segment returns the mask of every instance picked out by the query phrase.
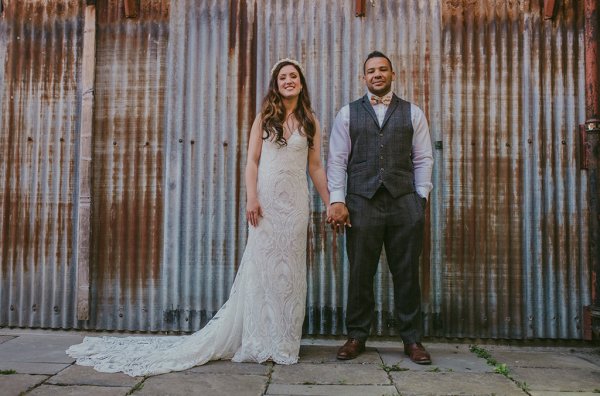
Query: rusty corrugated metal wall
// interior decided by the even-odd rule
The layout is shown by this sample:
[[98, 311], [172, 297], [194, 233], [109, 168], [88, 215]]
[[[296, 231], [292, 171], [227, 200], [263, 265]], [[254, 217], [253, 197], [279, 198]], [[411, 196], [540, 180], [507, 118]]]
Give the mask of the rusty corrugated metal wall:
[[442, 192], [443, 240], [442, 261], [439, 268], [442, 278], [441, 333], [462, 337], [537, 338], [581, 338], [582, 307], [591, 302], [585, 171], [580, 170], [578, 160], [578, 126], [585, 118], [583, 23], [583, 3], [576, 1], [559, 1], [555, 20], [543, 20], [543, 2], [529, 1], [443, 2], [443, 43], [441, 60], [444, 65], [442, 82], [444, 106], [442, 121], [444, 151]]
[[136, 19], [125, 19], [122, 1], [98, 1], [96, 8], [97, 15], [95, 104], [94, 109], [91, 244], [91, 287], [90, 322], [82, 325], [90, 328], [158, 330], [155, 308], [159, 306], [155, 298], [162, 292], [163, 254], [162, 250], [164, 209], [165, 122], [166, 83], [168, 75], [167, 49], [169, 37], [169, 4], [159, 1], [142, 1]]
[[77, 172], [75, 168], [79, 110], [78, 87], [83, 16], [80, 1], [43, 1], [7, 2], [0, 18], [0, 287], [0, 325], [35, 327], [68, 328], [74, 326], [74, 268], [72, 264], [74, 221], [73, 201]]
[[160, 303], [162, 319], [160, 326], [167, 329], [191, 331], [205, 324], [227, 299], [245, 245], [246, 225], [242, 212], [245, 202], [245, 192], [242, 186], [246, 135], [252, 123], [255, 110], [255, 60], [253, 56], [253, 33], [254, 5], [243, 2], [199, 2], [189, 0], [172, 3], [171, 15], [171, 38], [169, 42], [169, 59], [175, 60], [169, 64], [166, 145], [166, 171], [164, 252], [165, 258], [163, 293]]
[[[355, 18], [354, 1], [301, 1], [253, 0], [242, 1], [140, 0], [137, 18], [125, 19], [122, 0], [97, 1], [97, 38], [93, 147], [90, 321], [74, 320], [73, 197], [77, 174], [75, 157], [78, 77], [84, 1], [28, 1], [27, 12], [10, 1], [0, 22], [0, 63], [0, 186], [1, 233], [0, 325], [38, 327], [180, 331], [200, 329], [227, 298], [246, 240], [243, 174], [248, 129], [265, 93], [270, 67], [279, 57], [297, 57], [305, 66], [309, 90], [323, 129], [323, 159], [334, 114], [341, 106], [365, 92], [360, 78], [363, 59], [374, 48], [390, 54], [396, 73], [395, 92], [421, 106], [429, 119], [436, 161], [422, 268], [425, 334], [440, 336], [509, 338], [581, 338], [580, 307], [590, 302], [585, 175], [577, 166], [576, 125], [584, 120], [583, 23], [581, 2], [560, 0], [555, 20], [542, 20], [543, 1], [467, 1], [383, 0], [368, 4], [365, 18]], [[332, 244], [319, 197], [313, 192], [308, 262], [307, 334], [342, 334], [348, 273], [343, 237]], [[377, 303], [376, 334], [393, 335], [391, 280], [384, 259], [376, 277]], [[38, 148], [27, 157], [28, 137], [38, 139], [30, 125], [38, 125], [40, 136], [63, 145], [60, 158], [52, 149]], [[40, 33], [16, 37], [29, 26], [40, 26]], [[51, 50], [34, 54], [34, 46], [51, 42]], [[35, 184], [51, 180], [45, 196]], [[22, 70], [44, 70], [43, 77], [34, 77]], [[54, 115], [42, 125], [39, 114]], [[21, 209], [21, 197], [28, 198], [28, 209]], [[31, 314], [33, 302], [43, 314]], [[40, 209], [32, 211], [31, 196]], [[68, 207], [48, 209], [58, 203]]]

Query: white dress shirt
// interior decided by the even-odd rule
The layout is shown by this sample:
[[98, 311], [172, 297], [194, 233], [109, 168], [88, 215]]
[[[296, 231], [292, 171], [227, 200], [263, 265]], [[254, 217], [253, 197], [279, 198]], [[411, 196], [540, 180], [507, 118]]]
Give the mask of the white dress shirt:
[[[348, 160], [351, 150], [351, 140], [349, 132], [349, 105], [345, 105], [337, 114], [331, 131], [329, 145], [329, 153], [327, 163], [327, 172], [328, 186], [330, 193], [330, 202], [345, 202], [346, 188], [346, 175]], [[431, 141], [427, 120], [422, 110], [417, 106], [411, 103], [411, 119], [413, 127], [412, 153], [411, 157], [413, 165], [415, 188], [420, 197], [427, 198], [433, 187], [431, 180], [433, 161]], [[382, 103], [373, 106], [380, 125], [383, 121], [388, 106]], [[367, 92], [369, 99], [374, 95]], [[392, 96], [391, 92], [385, 96]]]

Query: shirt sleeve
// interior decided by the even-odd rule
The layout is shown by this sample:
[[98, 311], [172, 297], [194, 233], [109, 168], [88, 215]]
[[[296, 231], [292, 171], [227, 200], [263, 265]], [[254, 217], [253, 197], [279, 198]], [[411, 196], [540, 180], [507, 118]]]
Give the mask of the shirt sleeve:
[[411, 104], [411, 115], [414, 133], [413, 132], [412, 158], [415, 181], [415, 188], [418, 194], [422, 197], [427, 198], [433, 187], [431, 180], [433, 164], [433, 157], [430, 133], [427, 120], [422, 110], [417, 105]]
[[327, 177], [331, 203], [338, 202], [345, 203], [346, 173], [348, 160], [351, 149], [351, 141], [349, 133], [349, 106], [345, 105], [337, 114], [332, 127], [329, 142], [329, 150], [327, 164]]

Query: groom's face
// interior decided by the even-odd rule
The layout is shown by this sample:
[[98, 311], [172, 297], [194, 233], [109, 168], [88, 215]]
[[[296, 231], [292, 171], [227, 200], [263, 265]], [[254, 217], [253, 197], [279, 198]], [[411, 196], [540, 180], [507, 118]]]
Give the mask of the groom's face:
[[365, 75], [364, 77], [368, 90], [375, 95], [382, 96], [386, 94], [390, 91], [392, 82], [395, 80], [395, 75], [389, 62], [384, 57], [375, 57], [368, 60], [365, 65]]

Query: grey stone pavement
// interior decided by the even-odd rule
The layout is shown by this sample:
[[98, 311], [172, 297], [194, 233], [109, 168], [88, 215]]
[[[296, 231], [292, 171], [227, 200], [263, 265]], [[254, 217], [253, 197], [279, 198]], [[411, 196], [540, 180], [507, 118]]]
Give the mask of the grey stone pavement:
[[337, 348], [345, 340], [303, 339], [299, 364], [288, 366], [268, 364], [234, 363], [227, 361], [216, 361], [184, 371], [146, 377], [130, 377], [124, 374], [99, 373], [88, 367], [77, 366], [64, 352], [70, 345], [79, 343], [86, 334], [97, 336], [106, 334], [93, 332], [38, 330], [0, 328], [0, 395], [273, 395], [338, 395], [342, 396], [403, 395], [565, 395], [581, 396], [600, 394], [600, 345], [579, 343], [574, 346], [546, 346], [540, 347], [490, 344], [470, 346], [466, 343], [440, 342], [436, 340], [425, 343], [432, 355], [433, 365], [421, 366], [414, 364], [404, 356], [399, 342], [374, 340], [368, 343], [366, 352], [357, 359], [345, 362], [337, 361], [335, 357]]

